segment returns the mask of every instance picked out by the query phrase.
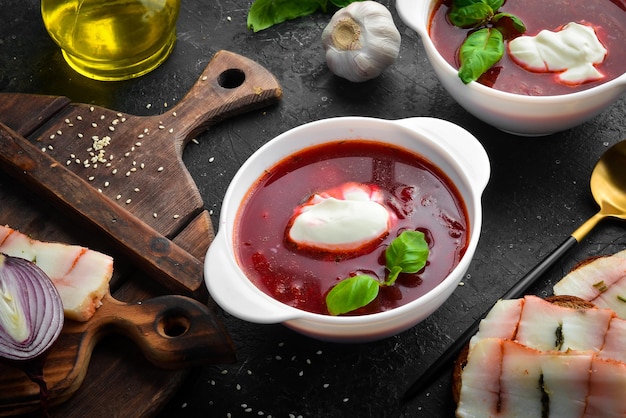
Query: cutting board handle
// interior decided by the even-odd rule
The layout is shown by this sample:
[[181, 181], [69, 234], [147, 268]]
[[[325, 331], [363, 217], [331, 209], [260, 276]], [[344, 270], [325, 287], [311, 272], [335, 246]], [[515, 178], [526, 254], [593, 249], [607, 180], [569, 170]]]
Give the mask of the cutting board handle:
[[[282, 90], [276, 78], [264, 67], [252, 60], [229, 51], [221, 50], [215, 54], [199, 78], [190, 90], [184, 97], [170, 112], [168, 116], [177, 118], [177, 126], [183, 127], [181, 131], [176, 133], [181, 151], [187, 142], [213, 124], [233, 115], [242, 113], [277, 102], [282, 96]], [[153, 117], [162, 119], [163, 115]]]
[[[122, 302], [107, 294], [103, 300], [103, 305], [97, 310], [95, 315], [89, 320], [82, 352], [88, 354], [100, 338], [111, 333], [119, 333], [129, 338], [140, 348], [146, 359], [160, 368], [169, 369], [185, 368], [203, 364], [209, 364], [222, 361], [226, 358], [232, 357], [232, 350], [225, 350], [230, 347], [224, 343], [224, 334], [217, 331], [220, 327], [205, 305], [191, 298], [178, 295], [165, 295], [135, 303]], [[82, 327], [85, 323], [74, 323], [75, 326]]]

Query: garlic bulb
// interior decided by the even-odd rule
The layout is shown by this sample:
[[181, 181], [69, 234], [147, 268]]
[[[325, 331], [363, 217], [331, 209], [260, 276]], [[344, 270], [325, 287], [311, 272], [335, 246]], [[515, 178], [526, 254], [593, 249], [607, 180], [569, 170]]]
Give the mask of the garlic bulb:
[[326, 61], [330, 70], [337, 75], [353, 82], [362, 82], [376, 77], [380, 74], [395, 61], [399, 53], [401, 38], [388, 9], [381, 4], [374, 1], [356, 1], [336, 12], [322, 34], [322, 44], [326, 53]]

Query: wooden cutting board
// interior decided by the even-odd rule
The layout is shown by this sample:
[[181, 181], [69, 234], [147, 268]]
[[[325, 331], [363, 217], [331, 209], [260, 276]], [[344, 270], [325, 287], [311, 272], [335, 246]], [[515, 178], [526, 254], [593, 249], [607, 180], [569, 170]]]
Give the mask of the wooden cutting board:
[[[61, 416], [112, 415], [129, 417], [150, 415], [156, 411], [176, 389], [185, 375], [184, 366], [234, 361], [232, 342], [214, 312], [215, 307], [202, 286], [188, 290], [179, 283], [155, 282], [147, 270], [137, 271], [137, 260], [125, 256], [124, 241], [134, 233], [133, 229], [115, 231], [123, 236], [103, 237], [99, 230], [36, 195], [22, 189], [19, 176], [0, 173], [0, 222], [40, 240], [83, 245], [115, 256], [115, 272], [111, 284], [111, 293], [93, 318], [84, 324], [67, 321], [62, 334], [49, 354], [44, 372], [50, 390], [53, 415]], [[75, 188], [91, 187], [146, 225], [201, 262], [213, 236], [213, 228], [199, 192], [182, 161], [183, 148], [192, 138], [210, 125], [230, 116], [274, 103], [280, 99], [282, 92], [275, 78], [259, 64], [228, 51], [220, 51], [213, 58], [194, 86], [177, 105], [164, 114], [146, 117], [135, 116], [96, 106], [71, 103], [68, 98], [7, 93], [0, 93], [0, 121], [81, 180]], [[0, 416], [38, 410], [38, 388], [16, 369], [0, 365]], [[64, 195], [79, 200], [84, 194], [69, 186]], [[203, 284], [201, 278], [195, 277], [184, 283]], [[194, 297], [168, 295], [173, 291]]]

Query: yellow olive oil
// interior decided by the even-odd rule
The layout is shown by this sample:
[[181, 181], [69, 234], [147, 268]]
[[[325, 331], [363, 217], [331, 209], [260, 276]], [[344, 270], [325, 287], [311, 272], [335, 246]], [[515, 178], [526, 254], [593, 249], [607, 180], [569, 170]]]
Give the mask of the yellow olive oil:
[[181, 0], [41, 0], [41, 8], [44, 24], [52, 39], [61, 47], [64, 57], [70, 66], [80, 73], [88, 77], [100, 80], [121, 80], [140, 76], [152, 70], [166, 60], [173, 48], [176, 37], [176, 26]]

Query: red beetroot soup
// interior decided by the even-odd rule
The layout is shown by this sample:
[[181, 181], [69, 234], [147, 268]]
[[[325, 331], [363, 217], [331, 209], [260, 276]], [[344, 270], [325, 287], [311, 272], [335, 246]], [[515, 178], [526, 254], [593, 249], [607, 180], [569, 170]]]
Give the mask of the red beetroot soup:
[[[512, 61], [507, 52], [499, 63], [480, 78], [479, 82], [495, 89], [523, 95], [544, 96], [566, 94], [591, 88], [620, 76], [626, 71], [626, 0], [507, 0], [500, 11], [511, 13], [521, 18], [527, 29], [524, 35], [534, 36], [544, 29], [555, 31], [570, 22], [590, 25], [594, 28], [599, 39], [608, 52], [604, 62], [596, 67], [605, 77], [601, 80], [583, 83], [575, 86], [563, 84], [557, 81], [554, 73], [536, 73], [528, 71], [517, 65]], [[458, 49], [470, 30], [455, 27], [448, 21], [446, 15], [452, 0], [440, 0], [432, 12], [429, 28], [429, 34], [435, 46], [444, 59], [458, 70]]]
[[[351, 140], [334, 142], [308, 148], [281, 161], [260, 178], [251, 189], [239, 210], [235, 234], [235, 246], [239, 265], [255, 285], [270, 296], [288, 305], [315, 313], [328, 314], [324, 299], [331, 287], [341, 280], [358, 273], [367, 273], [383, 282], [386, 272], [384, 265], [384, 250], [404, 229], [423, 231], [430, 248], [427, 265], [417, 274], [401, 274], [394, 286], [382, 287], [378, 297], [368, 305], [350, 314], [368, 314], [388, 310], [415, 300], [437, 286], [459, 262], [467, 247], [470, 234], [466, 207], [457, 189], [443, 172], [421, 156], [394, 146], [366, 140]], [[313, 195], [350, 182], [373, 185], [381, 189], [384, 195], [384, 205], [399, 218], [388, 233], [373, 250], [371, 246], [363, 253], [345, 255], [314, 253], [295, 248], [286, 241], [287, 227], [295, 209]]]

